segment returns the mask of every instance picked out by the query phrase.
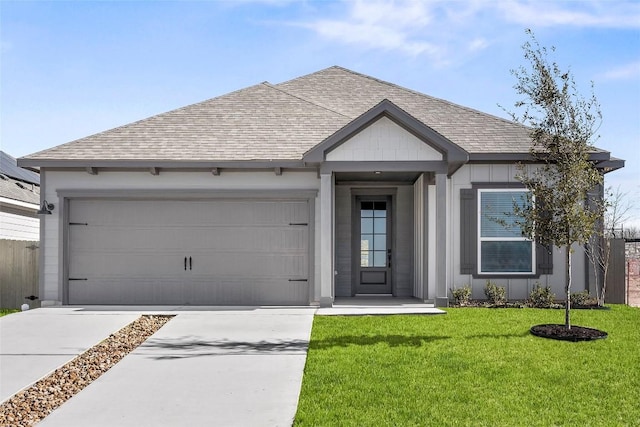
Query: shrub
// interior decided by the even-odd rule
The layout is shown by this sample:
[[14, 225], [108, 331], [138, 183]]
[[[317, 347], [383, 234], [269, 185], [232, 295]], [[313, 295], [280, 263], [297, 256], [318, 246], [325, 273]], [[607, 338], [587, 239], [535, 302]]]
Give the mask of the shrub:
[[471, 298], [472, 290], [468, 284], [464, 286], [456, 289], [451, 289], [452, 294], [454, 299], [454, 303], [457, 305], [463, 306], [468, 304]]
[[484, 292], [487, 298], [492, 304], [497, 305], [503, 305], [506, 300], [506, 288], [498, 286], [494, 283], [488, 280], [484, 288]]
[[555, 298], [555, 294], [551, 290], [550, 286], [542, 287], [537, 283], [529, 295], [527, 302], [531, 307], [540, 308], [548, 308], [552, 306], [554, 302]]
[[570, 302], [572, 306], [583, 306], [595, 304], [597, 303], [597, 300], [589, 294], [587, 290], [580, 291], [582, 292], [571, 293], [570, 298]]

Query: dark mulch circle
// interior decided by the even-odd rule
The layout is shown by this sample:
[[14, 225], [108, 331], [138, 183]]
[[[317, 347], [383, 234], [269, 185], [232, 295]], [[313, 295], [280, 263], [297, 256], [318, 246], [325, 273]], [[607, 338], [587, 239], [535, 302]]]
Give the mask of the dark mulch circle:
[[546, 338], [576, 342], [581, 341], [589, 341], [607, 338], [608, 334], [606, 332], [591, 328], [579, 326], [571, 326], [571, 329], [567, 329], [564, 324], [543, 324], [539, 325], [536, 325], [530, 328], [531, 334], [541, 337]]
[[612, 309], [608, 306], [603, 306], [596, 304], [591, 304], [589, 305], [573, 305], [572, 304], [571, 309], [581, 309], [600, 310], [608, 310]]

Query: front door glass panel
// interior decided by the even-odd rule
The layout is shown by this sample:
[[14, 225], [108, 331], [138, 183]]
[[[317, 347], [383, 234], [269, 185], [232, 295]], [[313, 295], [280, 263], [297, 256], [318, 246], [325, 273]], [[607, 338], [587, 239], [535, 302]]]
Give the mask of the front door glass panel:
[[373, 201], [371, 202], [362, 202], [360, 211], [361, 231], [360, 241], [361, 243], [361, 267], [387, 267], [387, 202], [383, 201]]

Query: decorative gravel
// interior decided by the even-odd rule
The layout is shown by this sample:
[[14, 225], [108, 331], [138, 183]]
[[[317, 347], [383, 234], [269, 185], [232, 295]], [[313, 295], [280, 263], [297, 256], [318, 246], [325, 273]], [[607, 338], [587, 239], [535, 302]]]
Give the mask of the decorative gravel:
[[174, 316], [164, 315], [144, 315], [78, 356], [46, 377], [0, 404], [0, 426], [30, 426], [35, 424], [103, 374], [157, 331]]

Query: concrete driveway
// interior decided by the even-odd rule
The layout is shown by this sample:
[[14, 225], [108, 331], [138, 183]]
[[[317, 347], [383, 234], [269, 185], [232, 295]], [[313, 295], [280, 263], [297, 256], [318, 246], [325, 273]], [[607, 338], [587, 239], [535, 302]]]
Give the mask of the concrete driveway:
[[[226, 426], [290, 426], [295, 415], [315, 308], [263, 308], [249, 307], [196, 310], [156, 310], [152, 312], [177, 314], [174, 318], [136, 350], [42, 421], [41, 426], [168, 426], [191, 425]], [[96, 307], [84, 309], [75, 308], [47, 308], [0, 318], [2, 337], [1, 376], [3, 396], [16, 388], [16, 380], [8, 374], [5, 387], [5, 362], [20, 354], [27, 357], [23, 363], [34, 367], [32, 376], [23, 375], [24, 387], [72, 357], [136, 318], [143, 311], [102, 311]], [[18, 339], [15, 329], [27, 330], [41, 327], [53, 332], [47, 339], [45, 330], [37, 343]], [[45, 327], [42, 321], [47, 317], [52, 324]], [[5, 339], [5, 332], [16, 337]], [[64, 346], [57, 342], [68, 339]]]

